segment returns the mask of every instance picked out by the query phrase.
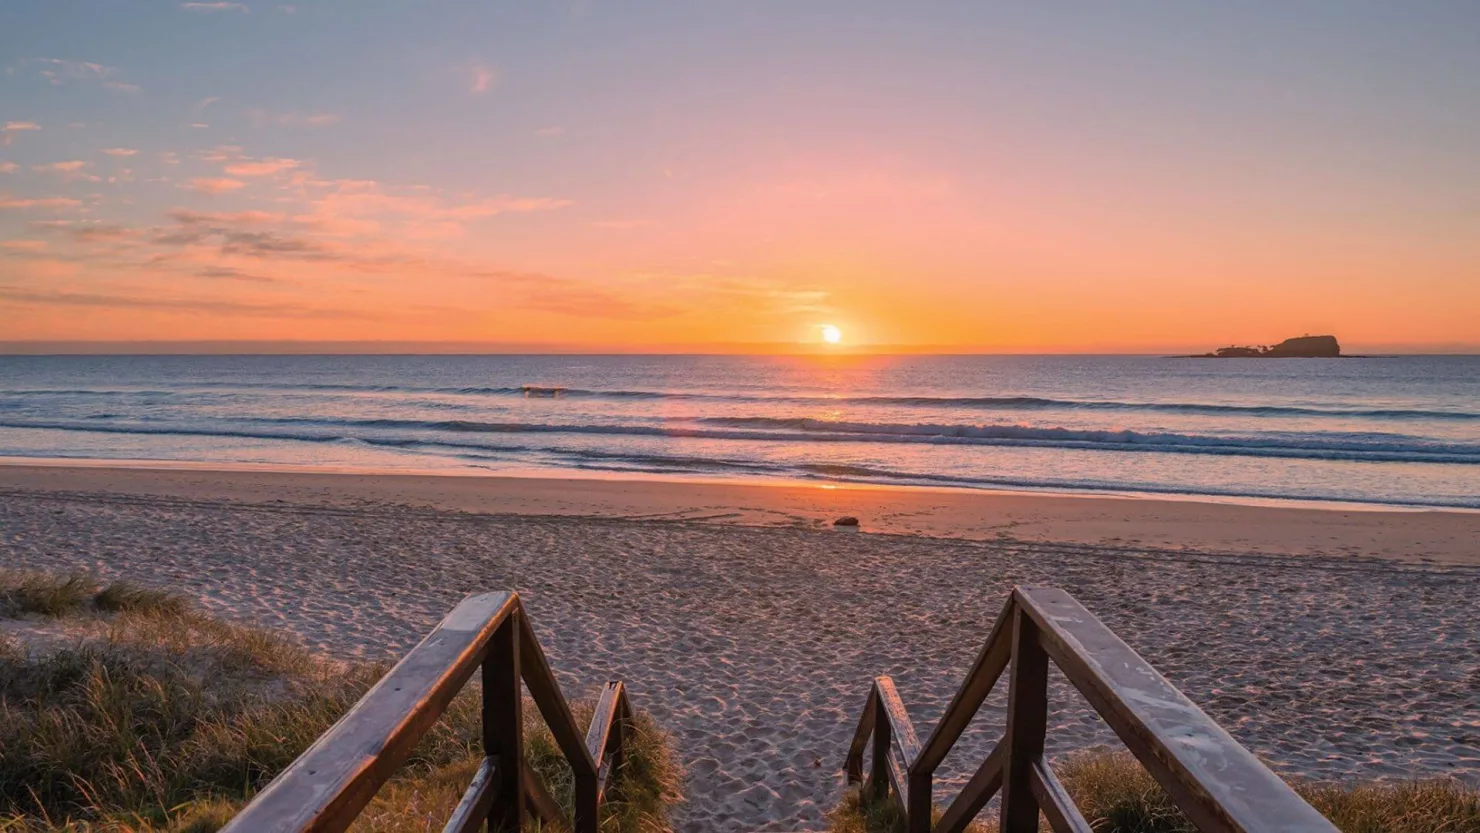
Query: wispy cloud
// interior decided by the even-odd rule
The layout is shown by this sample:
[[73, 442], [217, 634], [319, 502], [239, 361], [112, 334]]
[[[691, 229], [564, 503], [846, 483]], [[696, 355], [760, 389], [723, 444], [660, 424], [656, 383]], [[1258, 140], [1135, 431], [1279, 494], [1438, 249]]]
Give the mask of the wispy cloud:
[[200, 212], [184, 209], [175, 209], [166, 214], [169, 218], [183, 225], [262, 225], [282, 222], [287, 219], [284, 214], [259, 211], [221, 212]]
[[202, 13], [231, 12], [249, 13], [250, 9], [247, 5], [235, 2], [184, 2], [179, 5], [184, 10]]
[[41, 129], [39, 125], [33, 122], [27, 121], [7, 121], [0, 129], [0, 146], [7, 146], [11, 144], [15, 134], [30, 131], [37, 131]]
[[64, 161], [30, 166], [38, 173], [58, 174], [68, 181], [75, 180], [100, 181], [100, 178], [86, 172], [88, 162], [81, 160]]
[[211, 194], [219, 194], [228, 193], [243, 188], [246, 184], [238, 180], [227, 178], [195, 177], [190, 180], [182, 187], [202, 193]]
[[12, 173], [19, 169], [16, 163], [8, 161], [0, 161], [0, 174], [7, 174]]
[[276, 283], [279, 279], [269, 276], [247, 273], [234, 268], [226, 267], [207, 267], [194, 272], [196, 276], [205, 278], [255, 283]]
[[203, 110], [220, 101], [220, 97], [216, 96], [209, 96], [200, 100], [196, 105], [197, 109]]
[[496, 69], [482, 64], [476, 64], [469, 69], [469, 92], [474, 95], [480, 95], [495, 87], [499, 81], [499, 75]]
[[87, 242], [119, 240], [134, 236], [134, 230], [129, 227], [113, 223], [105, 223], [98, 222], [71, 226], [67, 231], [76, 239]]
[[248, 302], [205, 298], [171, 297], [149, 297], [89, 292], [75, 292], [51, 290], [39, 291], [0, 286], [0, 299], [32, 305], [54, 306], [128, 308], [215, 313], [224, 315], [313, 319], [375, 320], [381, 316], [361, 311], [318, 308], [296, 304]]
[[288, 126], [325, 127], [339, 123], [342, 119], [342, 115], [330, 113], [317, 113], [307, 114], [295, 112], [275, 113], [260, 109], [247, 110], [247, 117], [256, 125], [263, 126], [274, 124]]
[[33, 165], [32, 169], [38, 172], [66, 173], [79, 171], [87, 165], [86, 161], [78, 160], [67, 161], [44, 164]]
[[0, 209], [29, 209], [34, 208], [59, 210], [76, 208], [81, 206], [82, 202], [76, 199], [61, 197], [21, 198], [0, 194]]
[[131, 157], [137, 154], [138, 150], [130, 148], [125, 148], [117, 147], [104, 149], [100, 152], [106, 155], [117, 157]]
[[22, 66], [37, 67], [37, 73], [56, 87], [72, 82], [96, 83], [106, 88], [137, 94], [141, 89], [136, 85], [123, 82], [118, 78], [119, 72], [117, 68], [93, 62], [50, 58], [31, 58], [20, 61]]
[[270, 157], [262, 159], [252, 160], [248, 159], [231, 163], [224, 168], [224, 172], [230, 175], [250, 177], [271, 175], [299, 167], [303, 163], [298, 160], [286, 158]]
[[565, 129], [560, 126], [547, 126], [534, 130], [536, 135], [544, 137], [554, 137], [564, 135]]

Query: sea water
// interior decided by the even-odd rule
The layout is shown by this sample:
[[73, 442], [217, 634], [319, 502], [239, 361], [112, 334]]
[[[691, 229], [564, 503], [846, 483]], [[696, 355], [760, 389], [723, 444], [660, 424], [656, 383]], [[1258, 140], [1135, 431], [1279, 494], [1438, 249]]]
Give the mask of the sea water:
[[1480, 508], [1480, 356], [1440, 356], [1328, 359], [1185, 359], [1145, 356], [104, 356], [0, 357], [0, 456], [461, 473], [619, 473], [744, 480], [775, 479], [967, 488], [1191, 496], [1210, 499], [1332, 501], [1389, 506]]

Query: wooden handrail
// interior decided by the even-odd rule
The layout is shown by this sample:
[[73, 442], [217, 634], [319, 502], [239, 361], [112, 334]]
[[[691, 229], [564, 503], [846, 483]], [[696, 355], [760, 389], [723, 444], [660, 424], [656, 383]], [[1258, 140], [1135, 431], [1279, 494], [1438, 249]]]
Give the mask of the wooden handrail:
[[[904, 815], [908, 833], [961, 833], [1000, 789], [1002, 794], [1000, 825], [1001, 833], [1035, 833], [1041, 813], [1057, 833], [1086, 833], [1091, 829], [1044, 757], [1048, 701], [1047, 673], [1050, 660], [1082, 694], [1200, 830], [1230, 833], [1277, 830], [1304, 833], [1334, 833], [1337, 829], [1067, 593], [1047, 587], [1015, 587], [969, 673], [924, 745], [896, 739], [901, 733], [914, 737], [905, 709], [889, 677], [875, 679], [844, 765], [849, 783], [862, 783], [863, 752], [874, 738], [874, 772], [889, 773], [894, 800]], [[1010, 669], [1007, 726], [1003, 737], [934, 825], [932, 819], [932, 776], [1006, 670]], [[908, 771], [902, 778], [893, 771], [901, 763]]]
[[[293, 833], [346, 830], [480, 666], [483, 689], [482, 727], [485, 756], [444, 830], [465, 833], [488, 826], [511, 832], [523, 830], [532, 816], [544, 825], [586, 833], [597, 833], [599, 811], [609, 779], [618, 770], [631, 711], [622, 683], [608, 683], [587, 733], [578, 728], [516, 594], [503, 592], [469, 596], [322, 736], [254, 798], [224, 829], [224, 833]], [[575, 816], [570, 820], [524, 757], [522, 707], [525, 686], [572, 769], [575, 780]], [[600, 743], [594, 747], [588, 742], [599, 733]]]
[[612, 681], [605, 686], [597, 702], [586, 737], [586, 747], [595, 765], [597, 773], [596, 786], [598, 800], [604, 795], [611, 772], [620, 766], [620, 758], [624, 745], [624, 726], [631, 716], [624, 685], [619, 681]]

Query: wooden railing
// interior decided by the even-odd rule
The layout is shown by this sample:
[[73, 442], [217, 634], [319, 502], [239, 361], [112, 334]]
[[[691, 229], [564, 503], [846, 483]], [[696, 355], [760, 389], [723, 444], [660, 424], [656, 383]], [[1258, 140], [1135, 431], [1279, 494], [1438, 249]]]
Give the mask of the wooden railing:
[[[630, 709], [622, 683], [609, 683], [602, 692], [587, 732], [581, 734], [515, 594], [499, 592], [468, 597], [318, 740], [275, 779], [223, 829], [229, 833], [289, 833], [345, 830], [409, 755], [420, 737], [431, 727], [474, 673], [481, 669], [483, 761], [445, 828], [445, 833], [463, 833], [487, 827], [507, 833], [523, 830], [528, 819], [579, 833], [595, 833], [607, 786], [620, 764]], [[522, 680], [574, 774], [574, 815], [573, 824], [524, 757]]]
[[[1337, 829], [1066, 592], [1046, 587], [1016, 587], [1000, 614], [981, 653], [928, 739], [922, 745], [890, 677], [874, 680], [844, 766], [850, 784], [861, 784], [866, 798], [898, 802], [909, 833], [961, 833], [1001, 789], [1000, 833], [1036, 833], [1041, 812], [1057, 833], [1088, 833], [1091, 829], [1044, 756], [1048, 708], [1048, 668], [1051, 659], [1201, 831], [1290, 831], [1334, 833]], [[933, 776], [1007, 668], [1011, 667], [1005, 734], [933, 825]], [[863, 773], [864, 755], [872, 737], [873, 754], [868, 780]]]

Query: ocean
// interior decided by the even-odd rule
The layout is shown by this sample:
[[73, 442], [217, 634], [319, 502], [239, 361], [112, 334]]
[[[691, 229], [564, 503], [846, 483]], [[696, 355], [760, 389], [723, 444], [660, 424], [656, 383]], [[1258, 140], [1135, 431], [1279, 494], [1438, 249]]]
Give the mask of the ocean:
[[1137, 356], [90, 356], [0, 357], [0, 457], [63, 458], [474, 474], [650, 474], [709, 479], [845, 482], [960, 488], [1480, 509], [1480, 356], [1418, 356], [1382, 358], [1209, 360]]

